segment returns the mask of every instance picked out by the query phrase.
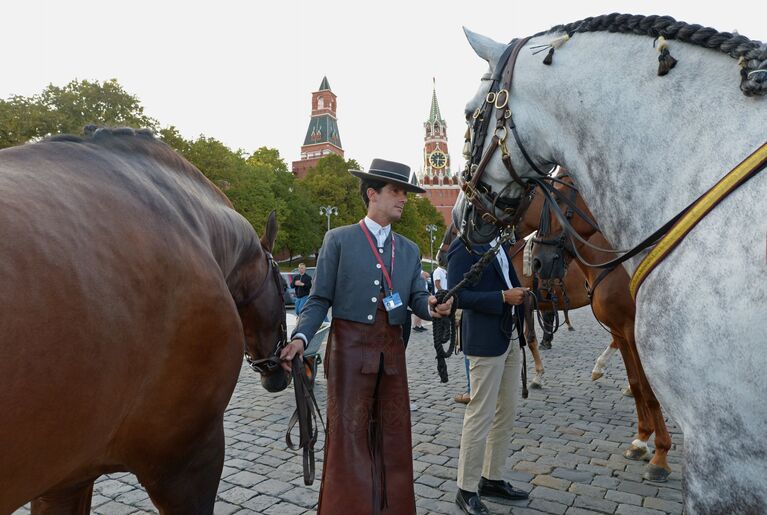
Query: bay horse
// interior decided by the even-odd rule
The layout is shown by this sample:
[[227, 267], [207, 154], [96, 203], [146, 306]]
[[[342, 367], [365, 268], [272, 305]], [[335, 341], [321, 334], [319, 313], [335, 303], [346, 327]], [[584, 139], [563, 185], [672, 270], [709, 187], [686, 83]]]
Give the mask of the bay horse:
[[[623, 454], [627, 459], [644, 460], [649, 454], [647, 443], [651, 435], [655, 432], [655, 452], [647, 466], [643, 478], [653, 481], [665, 481], [671, 472], [667, 457], [671, 442], [661, 407], [648, 381], [637, 349], [634, 335], [635, 305], [629, 291], [629, 276], [621, 266], [608, 271], [587, 265], [583, 260], [589, 263], [607, 262], [612, 256], [610, 245], [592, 221], [593, 217], [577, 191], [566, 186], [556, 188], [561, 195], [569, 195], [580, 213], [584, 214], [586, 218], [576, 215], [570, 218], [571, 227], [587, 242], [569, 238], [547, 208], [543, 211], [543, 221], [535, 242], [532, 267], [542, 280], [557, 279], [551, 275], [561, 274], [563, 269], [569, 271], [574, 263], [586, 277], [591, 307], [595, 318], [609, 331], [613, 338], [610, 348], [617, 347], [623, 359], [630, 388], [635, 401], [638, 425], [637, 436]], [[565, 177], [566, 184], [574, 186], [573, 181]]]
[[284, 304], [276, 265], [270, 256], [278, 229], [272, 212], [261, 239], [218, 188], [179, 154], [144, 130], [91, 128], [89, 137], [60, 136], [0, 151], [0, 304], [3, 313], [0, 334], [0, 414], [0, 513], [9, 513], [32, 500], [32, 514], [89, 514], [94, 480], [101, 475], [125, 470], [136, 475], [161, 514], [212, 514], [224, 460], [224, 412], [235, 386], [245, 353], [268, 392], [285, 390], [288, 380], [275, 358], [284, 340]]
[[[550, 349], [553, 336], [553, 323], [555, 310], [574, 309], [589, 305], [590, 301], [585, 286], [585, 277], [578, 267], [570, 267], [560, 283], [545, 291], [538, 301], [537, 306], [528, 303], [525, 316], [525, 337], [534, 361], [534, 374], [529, 386], [542, 389], [544, 382], [543, 378], [545, 371], [540, 353], [539, 346]], [[536, 190], [532, 195], [530, 206], [524, 214], [516, 228], [518, 240], [510, 250], [509, 257], [522, 286], [529, 289], [534, 289], [533, 276], [524, 273], [524, 252], [530, 243], [528, 237], [537, 231], [544, 203], [543, 198]], [[458, 234], [453, 223], [447, 228], [437, 255], [446, 254], [452, 242]], [[535, 316], [533, 308], [537, 308], [541, 312], [544, 332], [543, 340], [539, 343], [535, 329]], [[552, 291], [560, 301], [553, 304], [551, 297]], [[573, 330], [567, 318], [568, 329]], [[567, 299], [566, 305], [562, 299]]]
[[[460, 229], [475, 241], [493, 231], [477, 231], [484, 224], [502, 225], [522, 209], [523, 188], [556, 163], [571, 173], [606, 239], [618, 250], [636, 249], [622, 265], [628, 274], [644, 281], [636, 294], [635, 340], [646, 374], [660, 402], [674, 417], [684, 433], [685, 483], [684, 500], [686, 513], [767, 512], [767, 476], [764, 472], [767, 443], [763, 436], [767, 421], [767, 358], [761, 321], [767, 319], [767, 273], [763, 219], [767, 219], [767, 174], [758, 172], [764, 168], [767, 109], [767, 45], [743, 36], [677, 21], [670, 17], [611, 14], [568, 23], [506, 45], [466, 30], [471, 47], [490, 65], [474, 98], [467, 104], [467, 120], [473, 124], [470, 165], [463, 175], [473, 201], [457, 203], [453, 213]], [[648, 274], [646, 258], [658, 255], [637, 244], [661, 230], [666, 230], [665, 257]], [[684, 212], [683, 224], [667, 229]], [[493, 120], [497, 129], [481, 126]]]

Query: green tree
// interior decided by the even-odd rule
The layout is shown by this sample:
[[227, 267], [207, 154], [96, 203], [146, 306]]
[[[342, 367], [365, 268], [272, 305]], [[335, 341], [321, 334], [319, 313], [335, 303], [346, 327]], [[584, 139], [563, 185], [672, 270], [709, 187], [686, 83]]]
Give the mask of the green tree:
[[157, 121], [145, 115], [143, 107], [137, 97], [125, 91], [115, 78], [102, 82], [96, 81], [74, 80], [63, 87], [49, 85], [39, 97], [41, 105], [51, 113], [56, 123], [55, 132], [80, 134], [84, 126], [91, 124], [102, 126], [126, 126], [130, 127], [156, 129], [158, 125]]
[[[430, 249], [433, 249], [435, 255], [446, 229], [442, 216], [431, 203], [427, 198], [418, 196], [414, 194], [408, 194], [408, 201], [405, 206], [401, 220], [396, 225], [396, 231], [415, 242], [421, 251], [421, 255], [425, 258], [430, 258]], [[432, 247], [430, 247], [429, 234], [426, 230], [426, 226], [431, 224], [436, 225], [438, 229], [434, 233], [435, 240]]]
[[[319, 160], [316, 167], [310, 170], [303, 182], [308, 187], [310, 201], [317, 206], [335, 206], [338, 210], [338, 216], [331, 216], [331, 227], [335, 227], [355, 223], [365, 215], [364, 204], [359, 193], [359, 180], [347, 171], [360, 168], [357, 162], [353, 160], [346, 161], [339, 156], [332, 154]], [[323, 235], [327, 229], [326, 218], [322, 231]], [[316, 216], [320, 216], [318, 210]]]
[[104, 126], [125, 126], [156, 129], [158, 125], [157, 121], [147, 116], [137, 97], [126, 92], [114, 78], [103, 82], [74, 80], [62, 87], [51, 85], [45, 88], [41, 94], [28, 97], [15, 95], [6, 100], [0, 100], [0, 148], [21, 144], [39, 139], [48, 135], [63, 133], [82, 134], [83, 127], [89, 124]]
[[40, 102], [38, 97], [11, 96], [8, 100], [0, 100], [0, 149], [25, 143], [31, 140], [36, 140], [57, 131], [54, 117]]
[[317, 209], [310, 199], [307, 188], [301, 181], [297, 181], [285, 162], [280, 156], [278, 150], [265, 147], [261, 147], [248, 158], [247, 163], [254, 168], [254, 173], [268, 182], [275, 199], [275, 207], [278, 217], [279, 229], [275, 250], [280, 251], [287, 251], [291, 260], [295, 256], [300, 255], [305, 256], [310, 254], [321, 245], [321, 226], [315, 213]]

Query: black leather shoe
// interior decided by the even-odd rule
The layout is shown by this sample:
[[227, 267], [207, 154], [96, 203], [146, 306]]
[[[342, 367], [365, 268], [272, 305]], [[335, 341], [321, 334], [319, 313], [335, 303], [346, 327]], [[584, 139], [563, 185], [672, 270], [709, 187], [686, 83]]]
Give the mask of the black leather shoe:
[[456, 498], [456, 503], [466, 515], [489, 515], [490, 513], [488, 509], [481, 501], [480, 497], [474, 492], [464, 492], [459, 489]]
[[478, 492], [480, 496], [484, 496], [498, 498], [508, 500], [513, 500], [528, 499], [528, 493], [515, 488], [508, 482], [503, 480], [488, 480], [481, 476]]

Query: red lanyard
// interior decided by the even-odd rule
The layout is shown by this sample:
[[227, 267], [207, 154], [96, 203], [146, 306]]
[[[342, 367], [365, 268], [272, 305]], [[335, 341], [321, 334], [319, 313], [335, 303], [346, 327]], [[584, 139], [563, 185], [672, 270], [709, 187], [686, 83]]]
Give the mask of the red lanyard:
[[[379, 254], [380, 254], [373, 242], [369, 231], [365, 225], [363, 220], [360, 220], [359, 224], [370, 246], [374, 256], [378, 262], [382, 271], [390, 293], [393, 292], [391, 276], [387, 270], [385, 265]], [[395, 259], [395, 241], [394, 234], [392, 231], [391, 236], [391, 274], [393, 274]]]

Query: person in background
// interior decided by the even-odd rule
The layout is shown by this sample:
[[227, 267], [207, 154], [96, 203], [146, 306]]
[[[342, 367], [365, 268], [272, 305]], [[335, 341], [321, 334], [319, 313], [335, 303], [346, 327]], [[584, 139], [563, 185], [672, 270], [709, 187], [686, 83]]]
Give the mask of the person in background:
[[[412, 330], [418, 332], [424, 332], [428, 330], [422, 325], [422, 319], [417, 316], [418, 315], [413, 314], [412, 326]], [[427, 292], [429, 289], [428, 284], [429, 274], [421, 269], [421, 277], [425, 280], [424, 288]]]
[[306, 267], [304, 263], [300, 263], [298, 266], [298, 274], [293, 276], [292, 281], [294, 287], [296, 299], [295, 302], [295, 315], [300, 315], [302, 309], [307, 300], [308, 300], [312, 285], [312, 277], [306, 273]]

